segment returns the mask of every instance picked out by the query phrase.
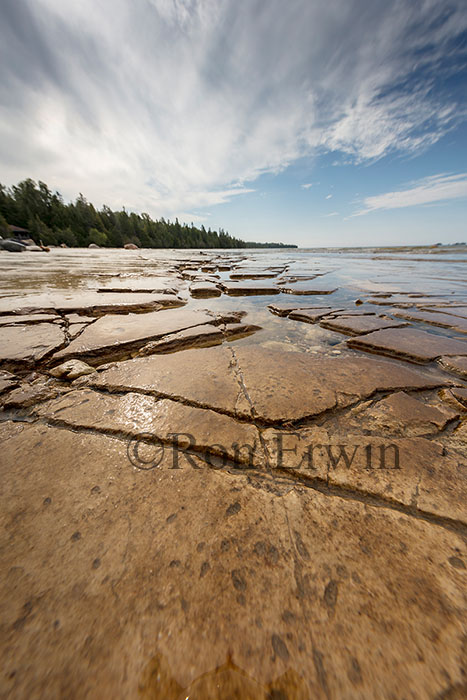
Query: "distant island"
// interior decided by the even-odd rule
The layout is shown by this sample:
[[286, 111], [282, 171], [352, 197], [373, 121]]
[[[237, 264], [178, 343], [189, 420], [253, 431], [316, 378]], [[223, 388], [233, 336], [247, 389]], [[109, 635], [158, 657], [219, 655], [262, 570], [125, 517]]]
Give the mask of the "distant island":
[[298, 248], [291, 244], [249, 242], [233, 237], [221, 228], [217, 231], [180, 223], [177, 218], [174, 223], [164, 219], [154, 220], [146, 213], [139, 214], [125, 210], [115, 211], [104, 205], [99, 211], [80, 194], [75, 202], [65, 203], [59, 192], [52, 192], [45, 183], [27, 179], [10, 188], [0, 184], [0, 237], [30, 238], [46, 246], [81, 247], [98, 247], [186, 248]]

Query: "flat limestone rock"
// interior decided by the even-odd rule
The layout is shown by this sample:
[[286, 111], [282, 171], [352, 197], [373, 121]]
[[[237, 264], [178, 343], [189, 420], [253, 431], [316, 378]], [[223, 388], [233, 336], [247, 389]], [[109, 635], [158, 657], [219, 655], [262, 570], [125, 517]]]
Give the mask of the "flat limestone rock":
[[437, 360], [441, 367], [445, 370], [461, 377], [467, 380], [467, 357], [463, 356], [454, 356], [450, 357], [444, 356]]
[[451, 390], [453, 395], [458, 402], [466, 409], [467, 409], [467, 387], [453, 387]]
[[109, 390], [118, 389], [149, 391], [157, 395], [183, 399], [192, 403], [247, 418], [253, 415], [262, 422], [283, 422], [299, 420], [370, 396], [377, 391], [417, 388], [432, 388], [450, 383], [440, 378], [388, 362], [363, 358], [316, 358], [304, 353], [285, 353], [253, 346], [221, 347], [183, 351], [173, 354], [129, 360], [100, 373], [96, 379], [92, 379], [93, 385]]
[[69, 324], [81, 324], [94, 322], [97, 318], [92, 316], [81, 315], [77, 313], [66, 314], [66, 318]]
[[425, 363], [444, 355], [467, 355], [467, 341], [449, 338], [412, 328], [399, 328], [382, 330], [348, 340], [347, 344], [353, 348], [396, 357], [414, 362]]
[[[460, 317], [467, 320], [467, 305], [464, 306], [460, 305], [455, 306], [443, 306], [439, 307], [440, 311], [444, 314], [451, 315], [456, 317]], [[421, 306], [420, 310], [423, 311], [438, 312], [438, 306], [425, 308]]]
[[[265, 459], [261, 450], [258, 430], [252, 425], [234, 420], [228, 416], [204, 409], [186, 405], [166, 399], [156, 399], [152, 396], [128, 392], [123, 396], [101, 393], [88, 389], [79, 389], [38, 407], [37, 415], [74, 429], [79, 428], [93, 429], [112, 434], [123, 434], [137, 437], [150, 434], [155, 439], [169, 444], [177, 443], [195, 452], [223, 456], [239, 464], [251, 463], [261, 467]], [[250, 445], [251, 451], [245, 447], [237, 450], [234, 445]], [[133, 457], [138, 458], [137, 450]]]
[[3, 327], [0, 336], [0, 362], [9, 363], [17, 363], [32, 364], [39, 361], [59, 348], [65, 341], [65, 336], [63, 331], [59, 325], [55, 323], [37, 323], [39, 324], [18, 325]]
[[340, 310], [332, 307], [320, 307], [312, 305], [296, 304], [276, 303], [278, 304], [269, 304], [268, 309], [273, 313], [280, 316], [289, 316], [293, 312], [298, 311], [296, 312], [303, 311], [312, 314], [315, 312], [319, 315], [322, 311], [324, 316], [325, 314], [335, 312]]
[[354, 315], [346, 317], [342, 315], [335, 319], [324, 318], [319, 322], [322, 327], [349, 335], [360, 335], [387, 328], [396, 328], [409, 325], [406, 323], [376, 316], [366, 315]]
[[249, 279], [258, 280], [269, 279], [277, 277], [278, 273], [277, 271], [269, 270], [270, 271], [250, 270], [244, 270], [246, 271], [236, 270], [229, 275], [232, 280], [244, 280]]
[[298, 477], [322, 485], [343, 488], [357, 493], [362, 497], [370, 496], [395, 505], [417, 510], [427, 515], [445, 519], [455, 524], [467, 525], [467, 513], [465, 507], [467, 496], [467, 467], [464, 456], [465, 451], [446, 450], [443, 444], [421, 437], [403, 437], [383, 435], [365, 435], [348, 429], [342, 432], [327, 430], [322, 427], [311, 427], [286, 432], [270, 429], [263, 431], [262, 437], [268, 454], [268, 467], [273, 472], [279, 473], [285, 470]]
[[397, 317], [430, 324], [441, 327], [448, 328], [461, 333], [467, 333], [467, 317], [466, 319], [458, 317], [445, 313], [434, 311], [401, 311], [394, 309], [388, 312]]
[[194, 469], [188, 463], [174, 470], [169, 456], [153, 471], [138, 470], [129, 464], [126, 441], [100, 434], [85, 434], [42, 425], [0, 425], [2, 444], [0, 509], [2, 530], [2, 576], [0, 580], [3, 631], [0, 652], [2, 694], [13, 697], [135, 697], [177, 700], [181, 697], [322, 700], [347, 696], [365, 700], [397, 698], [407, 688], [413, 698], [437, 698], [464, 683], [463, 665], [466, 548], [458, 533], [401, 512], [292, 485], [208, 468]]
[[298, 282], [282, 286], [281, 287], [281, 291], [288, 294], [301, 295], [328, 295], [334, 293], [338, 288], [326, 287], [320, 285], [312, 284], [304, 282]]
[[196, 405], [236, 415], [251, 418], [251, 407], [246, 398], [242, 395], [240, 381], [235, 372], [233, 355], [230, 349], [222, 346], [217, 348], [189, 349], [175, 353], [138, 358], [121, 362], [107, 370], [99, 372], [99, 376], [91, 380], [93, 386], [111, 391], [115, 389], [148, 391], [158, 396], [186, 400]]
[[334, 310], [331, 306], [326, 308], [319, 308], [299, 309], [291, 311], [288, 315], [290, 319], [304, 322], [309, 323], [317, 323], [321, 319], [334, 312]]
[[17, 386], [19, 383], [19, 379], [13, 374], [7, 371], [0, 370], [0, 394], [2, 394]]
[[445, 298], [440, 298], [432, 297], [421, 294], [396, 294], [386, 294], [365, 299], [366, 303], [377, 305], [389, 306], [393, 305], [399, 308], [409, 308], [415, 306], [418, 308], [425, 307], [451, 306], [452, 302]]
[[68, 312], [76, 312], [83, 311], [88, 313], [109, 312], [116, 312], [143, 311], [152, 309], [182, 306], [185, 302], [177, 296], [170, 294], [132, 293], [102, 293], [95, 291], [75, 291], [73, 292], [55, 292], [6, 297], [0, 300], [0, 314], [9, 313], [26, 313], [36, 310]]
[[260, 295], [266, 295], [279, 294], [281, 290], [276, 286], [274, 284], [260, 281], [253, 281], [249, 282], [245, 281], [239, 282], [222, 282], [221, 285], [224, 292], [231, 296]]
[[256, 325], [237, 323], [230, 323], [219, 327], [208, 324], [187, 329], [176, 333], [170, 334], [158, 340], [150, 342], [138, 351], [137, 356], [145, 356], [157, 353], [165, 353], [178, 351], [189, 348], [209, 347], [222, 344], [225, 340], [232, 340], [247, 336], [261, 329]]
[[174, 333], [169, 334], [144, 346], [138, 351], [137, 356], [145, 356], [157, 353], [175, 352], [190, 347], [208, 347], [222, 344], [224, 337], [221, 329], [211, 324], [205, 324]]
[[0, 317], [0, 326], [35, 323], [61, 321], [60, 315], [52, 314], [45, 314], [37, 313], [35, 314], [12, 314]]
[[220, 296], [222, 292], [219, 288], [214, 282], [206, 281], [193, 282], [190, 286], [190, 294], [195, 298], [204, 298], [215, 297]]
[[360, 411], [354, 415], [355, 421], [363, 427], [376, 431], [404, 436], [421, 436], [443, 430], [449, 422], [459, 417], [458, 412], [442, 406], [433, 406], [425, 403], [404, 392], [398, 392], [382, 399], [370, 408]]
[[11, 408], [28, 408], [40, 402], [56, 397], [60, 392], [59, 388], [44, 381], [40, 380], [32, 384], [24, 384], [13, 390], [7, 397], [3, 405], [6, 409]]
[[150, 340], [191, 327], [208, 323], [215, 319], [204, 311], [183, 309], [152, 312], [141, 314], [115, 315], [109, 314], [99, 319], [85, 329], [76, 340], [72, 341], [67, 347], [55, 355], [55, 359], [61, 359], [75, 356], [88, 358], [91, 362], [95, 357], [101, 359], [105, 353], [122, 351], [129, 348], [140, 346]]
[[122, 293], [151, 292], [160, 293], [165, 293], [170, 290], [173, 294], [177, 292], [177, 279], [173, 277], [162, 276], [160, 277], [141, 277], [135, 278], [131, 277], [119, 278], [112, 278], [100, 285], [98, 291], [108, 293], [113, 292]]

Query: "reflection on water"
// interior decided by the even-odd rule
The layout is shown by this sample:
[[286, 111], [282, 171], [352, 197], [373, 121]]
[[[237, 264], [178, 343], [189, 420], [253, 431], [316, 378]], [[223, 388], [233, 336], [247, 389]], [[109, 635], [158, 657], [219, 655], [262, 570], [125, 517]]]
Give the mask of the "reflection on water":
[[[189, 308], [220, 310], [243, 310], [248, 312], [248, 321], [262, 327], [261, 332], [236, 342], [243, 344], [257, 344], [286, 351], [333, 354], [350, 354], [341, 334], [313, 325], [275, 316], [266, 309], [269, 303], [294, 303], [355, 309], [355, 301], [366, 295], [386, 293], [417, 293], [434, 295], [451, 300], [467, 300], [467, 279], [465, 273], [466, 251], [454, 252], [449, 248], [426, 252], [409, 250], [405, 252], [366, 250], [246, 250], [234, 251], [158, 250], [54, 249], [49, 253], [14, 253], [0, 252], [0, 297], [46, 292], [96, 289], [118, 275], [121, 280], [173, 274], [179, 293], [186, 301]], [[194, 299], [189, 294], [189, 280], [183, 279], [176, 267], [180, 262], [193, 261], [193, 272], [229, 281], [231, 270], [201, 272], [201, 267], [221, 256], [246, 270], [271, 269], [287, 280], [296, 277], [299, 281], [316, 276], [314, 282], [338, 290], [330, 295], [295, 296], [287, 294], [232, 297], [224, 295], [218, 298]], [[385, 308], [362, 304], [359, 309], [383, 314]], [[431, 326], [424, 328], [430, 332], [454, 335], [449, 331]]]

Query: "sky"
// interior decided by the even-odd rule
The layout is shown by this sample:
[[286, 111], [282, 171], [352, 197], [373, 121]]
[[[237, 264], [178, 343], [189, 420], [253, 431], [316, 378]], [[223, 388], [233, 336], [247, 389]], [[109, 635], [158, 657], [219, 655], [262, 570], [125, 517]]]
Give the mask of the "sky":
[[9, 186], [28, 177], [45, 182], [69, 201], [81, 192], [91, 202], [204, 225], [247, 240], [293, 243], [303, 247], [450, 243], [467, 239], [467, 0], [175, 0], [1, 0], [0, 11], [0, 182]]

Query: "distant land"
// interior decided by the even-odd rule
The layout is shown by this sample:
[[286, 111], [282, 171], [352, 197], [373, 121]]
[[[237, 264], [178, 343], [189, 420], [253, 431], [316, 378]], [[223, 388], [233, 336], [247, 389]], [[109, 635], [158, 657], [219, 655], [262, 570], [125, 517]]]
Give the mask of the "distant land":
[[0, 183], [0, 237], [7, 238], [12, 236], [32, 238], [37, 244], [52, 245], [63, 245], [69, 247], [84, 247], [95, 246], [115, 248], [131, 245], [146, 248], [298, 248], [292, 244], [248, 242], [234, 237], [222, 229], [217, 231], [180, 223], [177, 218], [174, 223], [164, 219], [154, 220], [146, 213], [138, 214], [124, 210], [114, 211], [104, 205], [99, 211], [80, 194], [75, 202], [66, 203], [59, 192], [52, 192], [45, 183], [27, 179], [9, 188]]

